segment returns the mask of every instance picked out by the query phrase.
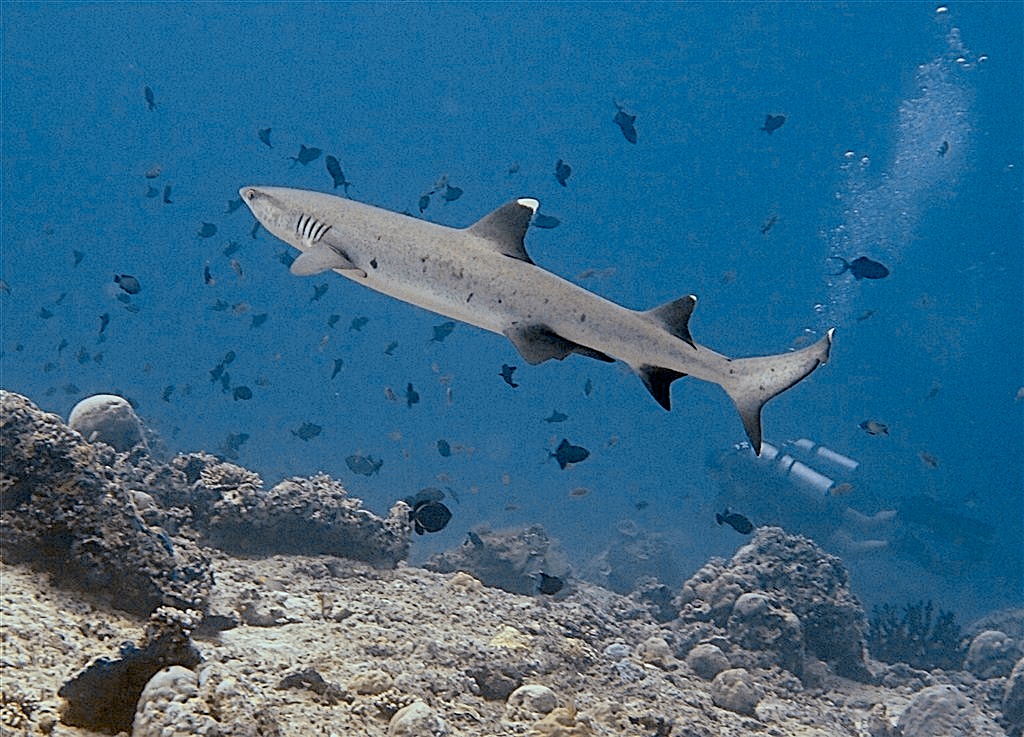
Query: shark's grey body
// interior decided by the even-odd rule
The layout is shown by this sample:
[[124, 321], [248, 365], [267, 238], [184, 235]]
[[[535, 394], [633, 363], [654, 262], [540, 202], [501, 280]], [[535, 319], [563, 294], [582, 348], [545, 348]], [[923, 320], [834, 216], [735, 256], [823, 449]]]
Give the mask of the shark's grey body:
[[762, 445], [760, 410], [769, 399], [801, 380], [828, 359], [832, 330], [816, 343], [801, 350], [770, 356], [732, 360], [692, 341], [687, 322], [697, 300], [692, 294], [648, 311], [634, 311], [603, 298], [533, 264], [522, 245], [530, 219], [539, 207], [537, 201], [525, 198], [512, 201], [465, 229], [450, 228], [328, 194], [288, 188], [246, 187], [240, 190], [244, 202], [270, 233], [303, 252], [292, 265], [293, 274], [306, 275], [332, 270], [372, 289], [436, 313], [506, 336], [527, 362], [535, 363], [576, 353], [606, 361], [618, 359], [632, 367], [662, 407], [669, 408], [669, 385], [686, 374], [720, 385], [735, 402], [756, 453]]

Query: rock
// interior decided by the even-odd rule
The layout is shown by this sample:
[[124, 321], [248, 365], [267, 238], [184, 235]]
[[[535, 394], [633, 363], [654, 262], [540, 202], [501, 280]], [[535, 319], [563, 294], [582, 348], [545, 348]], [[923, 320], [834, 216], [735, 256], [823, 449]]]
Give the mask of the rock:
[[1012, 737], [1019, 737], [1024, 731], [1024, 658], [1020, 658], [1015, 664], [1004, 686], [1001, 707], [1004, 718], [1009, 726], [1009, 732]]
[[393, 677], [388, 673], [379, 669], [370, 669], [354, 676], [349, 683], [349, 688], [357, 694], [366, 695], [377, 695], [386, 691], [392, 687], [394, 683]]
[[128, 401], [118, 395], [98, 394], [86, 398], [77, 403], [69, 415], [68, 426], [82, 435], [88, 443], [103, 442], [122, 452], [130, 450], [137, 445], [145, 444], [143, 426], [142, 422]]
[[[197, 675], [192, 671], [177, 664], [162, 669], [152, 676], [140, 695], [131, 730], [132, 737], [168, 737], [172, 734], [182, 736], [206, 733], [216, 728], [216, 721], [208, 715], [196, 714], [185, 706], [185, 702], [195, 699], [199, 692]], [[173, 724], [167, 724], [167, 712], [174, 712]]]
[[721, 672], [730, 667], [730, 661], [723, 651], [717, 646], [709, 643], [700, 643], [690, 650], [686, 657], [687, 664], [697, 675], [706, 680], [711, 680]]
[[896, 726], [896, 736], [903, 737], [1001, 737], [1005, 734], [993, 721], [984, 716], [970, 700], [951, 685], [935, 685], [917, 693], [900, 716]]
[[743, 593], [736, 601], [727, 624], [730, 639], [746, 650], [758, 651], [760, 655], [753, 664], [759, 667], [768, 667], [773, 664], [784, 668], [799, 677], [803, 676], [805, 651], [802, 627], [799, 618], [775, 599], [761, 592]]
[[850, 590], [847, 570], [840, 559], [827, 553], [807, 538], [787, 534], [779, 527], [759, 527], [749, 543], [741, 547], [730, 560], [712, 559], [684, 584], [678, 598], [681, 622], [710, 621], [721, 627], [726, 625], [736, 602], [743, 594], [759, 592], [773, 597], [780, 606], [796, 615], [803, 629], [804, 644], [807, 651], [830, 664], [838, 675], [866, 681], [871, 678], [865, 663], [865, 635], [867, 623], [863, 608]]
[[474, 680], [479, 690], [480, 696], [489, 701], [504, 701], [521, 684], [521, 674], [518, 668], [510, 665], [496, 662], [488, 662], [481, 665], [467, 669], [466, 674]]
[[445, 723], [432, 708], [422, 701], [415, 701], [396, 712], [390, 720], [388, 732], [389, 737], [441, 737], [450, 733]]
[[1016, 661], [1022, 656], [1020, 644], [1003, 632], [995, 630], [986, 630], [975, 636], [971, 642], [964, 660], [964, 668], [980, 679], [985, 679], [1008, 676], [1012, 670]]
[[535, 684], [526, 684], [518, 688], [509, 695], [506, 704], [506, 717], [512, 721], [531, 721], [536, 720], [553, 711], [557, 706], [557, 698], [554, 692], [546, 686]]
[[761, 694], [751, 674], [745, 668], [733, 668], [722, 671], [711, 681], [711, 694], [714, 704], [722, 708], [744, 715], [756, 716], [755, 708], [760, 700]]
[[641, 643], [637, 650], [637, 655], [643, 662], [665, 670], [676, 668], [677, 662], [671, 647], [665, 638], [658, 636], [652, 636]]

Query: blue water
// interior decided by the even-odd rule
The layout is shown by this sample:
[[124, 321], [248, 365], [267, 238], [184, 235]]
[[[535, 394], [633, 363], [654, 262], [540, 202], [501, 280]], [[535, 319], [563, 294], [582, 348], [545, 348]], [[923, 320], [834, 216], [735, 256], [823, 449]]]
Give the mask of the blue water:
[[[606, 548], [638, 536], [661, 535], [653, 572], [674, 588], [711, 555], [729, 555], [744, 538], [713, 520], [726, 504], [754, 520], [813, 535], [848, 562], [856, 591], [867, 604], [927, 597], [968, 617], [1024, 600], [1024, 478], [1022, 294], [1022, 5], [956, 2], [944, 13], [930, 3], [625, 4], [3, 4], [2, 385], [63, 416], [85, 395], [108, 391], [126, 395], [171, 450], [228, 453], [272, 483], [286, 476], [328, 471], [377, 512], [426, 486], [446, 488], [455, 517], [446, 530], [416, 540], [413, 561], [462, 541], [470, 528], [539, 522], [562, 541], [579, 573]], [[356, 200], [409, 213], [443, 175], [465, 194], [450, 203], [435, 195], [422, 217], [448, 225], [465, 226], [515, 196], [535, 196], [562, 225], [529, 233], [526, 245], [536, 263], [630, 307], [647, 308], [690, 292], [701, 297], [690, 326], [695, 340], [730, 356], [781, 352], [838, 328], [830, 363], [766, 407], [764, 437], [776, 446], [803, 436], [857, 461], [843, 495], [813, 502], [732, 447], [745, 439], [736, 412], [718, 387], [690, 379], [674, 384], [672, 413], [663, 412], [626, 368], [576, 357], [531, 368], [502, 337], [460, 324], [443, 342], [429, 341], [442, 319], [334, 276], [292, 277], [278, 257], [289, 248], [254, 226], [247, 208], [224, 212], [242, 184], [331, 189], [325, 155], [338, 157]], [[892, 273], [875, 282], [832, 275], [839, 261], [863, 255], [885, 264]], [[549, 455], [563, 437], [592, 451], [588, 460], [562, 471]], [[237, 399], [208, 373], [231, 351], [229, 387], [247, 386], [253, 398]], [[617, 102], [637, 117], [638, 143], [630, 144], [613, 122]], [[354, 475], [344, 461], [356, 453], [384, 461], [376, 476]], [[135, 275], [143, 288], [126, 303], [114, 274]], [[324, 150], [309, 166], [294, 163], [301, 144]], [[858, 425], [868, 418], [887, 424], [889, 436], [870, 436]], [[573, 166], [565, 188], [552, 175], [558, 158]], [[760, 130], [767, 113], [787, 116], [771, 136]], [[514, 389], [498, 376], [503, 363], [517, 366]], [[307, 442], [294, 434], [305, 422], [323, 429]], [[422, 399], [408, 408], [403, 393], [410, 382]], [[890, 511], [896, 518], [866, 525], [862, 517]], [[543, 422], [555, 409], [569, 415], [561, 425]], [[240, 432], [249, 436], [234, 452], [225, 443]], [[204, 221], [218, 228], [211, 238], [197, 235]], [[269, 126], [273, 149], [256, 136]]]

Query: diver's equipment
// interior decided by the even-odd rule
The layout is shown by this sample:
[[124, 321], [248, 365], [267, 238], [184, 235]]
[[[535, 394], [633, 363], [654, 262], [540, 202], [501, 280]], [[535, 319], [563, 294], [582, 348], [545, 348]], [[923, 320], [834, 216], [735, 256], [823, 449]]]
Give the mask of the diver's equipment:
[[763, 442], [761, 456], [755, 458], [755, 464], [768, 467], [779, 476], [788, 479], [796, 489], [819, 496], [826, 496], [839, 483], [831, 476], [824, 473], [849, 475], [858, 468], [859, 462], [826, 447], [804, 438], [785, 443], [779, 448], [767, 442]]

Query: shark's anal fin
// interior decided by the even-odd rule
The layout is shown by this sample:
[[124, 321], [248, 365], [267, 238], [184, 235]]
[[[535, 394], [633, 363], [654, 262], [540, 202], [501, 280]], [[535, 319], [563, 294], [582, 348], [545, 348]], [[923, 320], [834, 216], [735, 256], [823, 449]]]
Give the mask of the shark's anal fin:
[[697, 297], [691, 294], [646, 311], [644, 314], [652, 320], [663, 327], [671, 334], [681, 339], [696, 349], [688, 327], [688, 322], [697, 302]]
[[538, 201], [531, 198], [519, 198], [500, 207], [467, 228], [468, 232], [491, 243], [502, 254], [529, 263], [533, 263], [525, 249], [524, 240], [530, 220], [539, 207]]
[[543, 325], [515, 325], [504, 331], [504, 335], [510, 340], [524, 360], [531, 364], [538, 364], [550, 359], [562, 360], [570, 354], [575, 353], [606, 362], [615, 362], [613, 358], [601, 352], [565, 339]]
[[658, 403], [666, 410], [671, 410], [670, 389], [671, 383], [677, 379], [684, 377], [685, 373], [665, 368], [644, 365], [635, 370], [642, 380], [645, 386]]
[[332, 246], [323, 243], [314, 246], [301, 254], [294, 260], [290, 268], [292, 274], [298, 276], [309, 276], [336, 269], [350, 271], [355, 271], [358, 276], [365, 277], [367, 273], [355, 265], [343, 254]]

